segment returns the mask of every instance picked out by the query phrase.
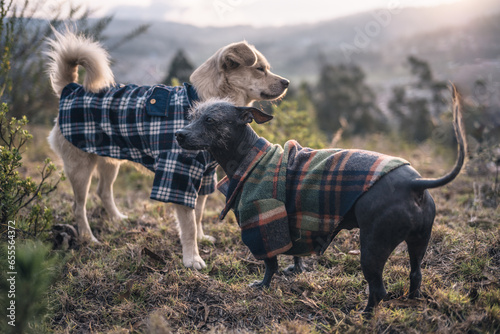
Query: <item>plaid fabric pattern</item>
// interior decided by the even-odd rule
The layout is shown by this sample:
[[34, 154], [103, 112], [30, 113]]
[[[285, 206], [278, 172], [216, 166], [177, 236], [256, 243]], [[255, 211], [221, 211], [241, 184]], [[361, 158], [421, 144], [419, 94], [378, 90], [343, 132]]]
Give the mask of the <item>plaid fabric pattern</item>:
[[75, 146], [86, 152], [118, 159], [124, 159], [139, 163], [155, 173], [151, 196], [155, 200], [180, 204], [193, 208], [198, 194], [209, 194], [215, 190], [215, 162], [207, 151], [188, 151], [179, 147], [175, 138], [175, 132], [190, 123], [187, 117], [192, 102], [198, 99], [195, 89], [189, 83], [179, 87], [170, 87], [163, 85], [148, 86], [126, 85], [115, 86], [97, 93], [86, 92], [82, 87], [74, 82], [64, 88], [60, 101], [59, 112], [59, 125], [63, 136]]
[[242, 239], [257, 259], [269, 258], [281, 253], [299, 256], [314, 254], [322, 254], [330, 244], [334, 230], [359, 197], [383, 176], [397, 167], [408, 164], [405, 160], [370, 151], [337, 149], [317, 150], [302, 147], [295, 141], [286, 142], [284, 149], [277, 145], [272, 145], [261, 137], [231, 180], [224, 178], [217, 187], [227, 196], [226, 206], [221, 214], [221, 220], [232, 207], [242, 230]]

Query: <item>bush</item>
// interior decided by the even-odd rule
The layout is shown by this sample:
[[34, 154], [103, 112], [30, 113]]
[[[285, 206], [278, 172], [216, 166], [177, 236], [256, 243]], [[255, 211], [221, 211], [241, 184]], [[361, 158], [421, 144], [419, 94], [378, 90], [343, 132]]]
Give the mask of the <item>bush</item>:
[[[63, 173], [53, 182], [49, 182], [56, 170], [55, 165], [47, 158], [40, 169], [41, 181], [35, 181], [30, 177], [23, 177], [19, 170], [23, 167], [22, 158], [24, 145], [33, 137], [24, 128], [28, 121], [26, 116], [19, 120], [7, 117], [8, 107], [4, 102], [0, 110], [0, 227], [0, 233], [5, 237], [9, 221], [15, 221], [17, 229], [32, 236], [37, 236], [49, 226], [52, 219], [51, 210], [43, 206], [44, 197], [54, 190], [60, 181], [64, 179]], [[23, 217], [19, 215], [22, 211]]]
[[297, 140], [301, 145], [317, 149], [325, 148], [327, 146], [325, 137], [318, 127], [313, 116], [306, 110], [299, 110], [297, 102], [284, 101], [278, 106], [273, 104], [272, 108], [274, 119], [266, 124], [260, 125], [254, 125], [253, 127], [258, 134], [272, 143], [277, 143], [282, 145], [287, 141], [291, 139]]

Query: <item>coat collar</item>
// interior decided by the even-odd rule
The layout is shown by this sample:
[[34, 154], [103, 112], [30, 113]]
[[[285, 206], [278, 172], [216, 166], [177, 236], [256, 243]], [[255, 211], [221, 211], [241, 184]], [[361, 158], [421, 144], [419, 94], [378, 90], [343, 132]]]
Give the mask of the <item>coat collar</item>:
[[191, 84], [187, 83], [183, 83], [183, 85], [186, 91], [186, 93], [188, 100], [189, 105], [192, 107], [194, 102], [196, 102], [200, 100], [199, 96], [195, 88]]
[[260, 137], [242, 162], [231, 179], [226, 176], [217, 184], [217, 188], [226, 196], [226, 205], [222, 211], [219, 218], [222, 220], [233, 206], [236, 199], [244, 184], [246, 179], [256, 165], [273, 145], [264, 138]]

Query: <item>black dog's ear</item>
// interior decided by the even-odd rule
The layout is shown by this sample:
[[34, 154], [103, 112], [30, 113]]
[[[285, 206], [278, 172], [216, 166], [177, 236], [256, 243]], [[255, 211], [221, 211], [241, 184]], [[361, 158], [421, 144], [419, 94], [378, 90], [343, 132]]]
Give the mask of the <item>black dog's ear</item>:
[[244, 123], [251, 123], [253, 119], [258, 124], [262, 124], [267, 122], [273, 119], [273, 116], [253, 107], [237, 107], [237, 108], [240, 112], [240, 116]]

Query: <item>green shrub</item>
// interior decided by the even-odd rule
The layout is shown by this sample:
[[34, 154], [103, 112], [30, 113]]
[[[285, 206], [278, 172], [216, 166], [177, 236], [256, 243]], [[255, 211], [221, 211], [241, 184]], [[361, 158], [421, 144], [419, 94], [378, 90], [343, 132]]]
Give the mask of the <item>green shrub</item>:
[[55, 165], [47, 158], [39, 169], [41, 180], [36, 181], [29, 177], [23, 176], [19, 171], [23, 167], [22, 158], [24, 146], [33, 136], [24, 128], [28, 121], [26, 116], [19, 120], [15, 118], [7, 118], [8, 106], [3, 102], [0, 111], [0, 225], [0, 234], [6, 235], [9, 221], [15, 222], [16, 229], [36, 237], [49, 226], [52, 217], [50, 209], [44, 207], [44, 197], [54, 190], [59, 182], [65, 178], [62, 174], [52, 182], [50, 182], [56, 170]]
[[277, 143], [282, 145], [287, 141], [291, 139], [297, 140], [303, 146], [318, 149], [324, 148], [327, 146], [325, 137], [317, 126], [315, 119], [308, 110], [299, 110], [298, 105], [296, 101], [283, 101], [279, 106], [275, 105], [272, 106], [274, 119], [266, 124], [253, 126], [254, 130], [261, 136], [273, 143]]

